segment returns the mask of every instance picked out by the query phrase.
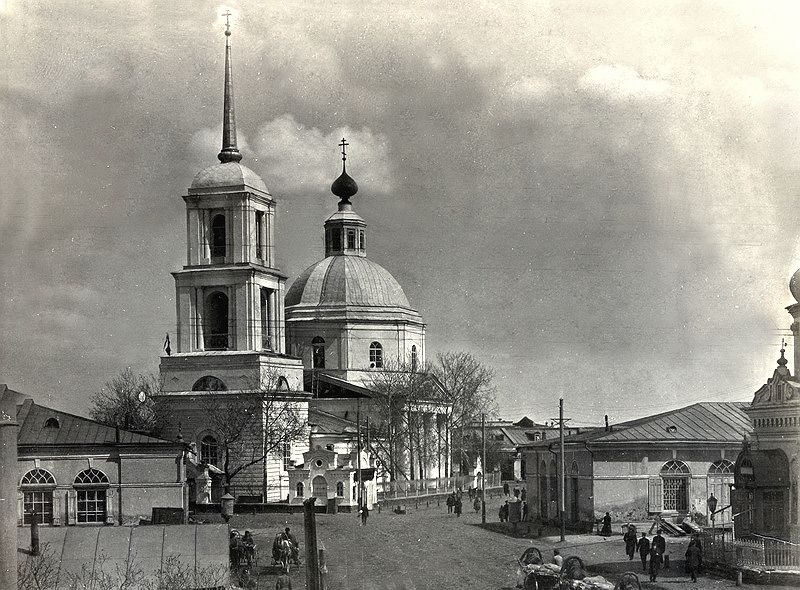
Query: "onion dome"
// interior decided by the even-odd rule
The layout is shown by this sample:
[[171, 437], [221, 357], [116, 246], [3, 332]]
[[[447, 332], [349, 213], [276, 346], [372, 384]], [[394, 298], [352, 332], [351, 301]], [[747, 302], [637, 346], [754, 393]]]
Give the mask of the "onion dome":
[[341, 199], [340, 204], [344, 204], [349, 203], [349, 199], [356, 194], [358, 190], [358, 186], [355, 180], [346, 173], [346, 147], [349, 146], [344, 137], [339, 145], [342, 149], [342, 174], [331, 184], [331, 190], [333, 194]]
[[348, 202], [350, 198], [356, 194], [359, 189], [355, 180], [347, 174], [343, 166], [343, 173], [331, 184], [331, 192], [342, 200], [342, 202]]

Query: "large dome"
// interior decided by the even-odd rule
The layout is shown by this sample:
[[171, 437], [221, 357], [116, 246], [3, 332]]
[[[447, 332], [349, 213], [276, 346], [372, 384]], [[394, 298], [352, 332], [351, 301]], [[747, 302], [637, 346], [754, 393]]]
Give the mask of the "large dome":
[[792, 276], [790, 280], [789, 287], [792, 294], [796, 301], [800, 302], [800, 269], [798, 269]]
[[285, 306], [303, 305], [312, 306], [342, 305], [410, 308], [409, 303], [399, 283], [386, 269], [364, 257], [356, 256], [329, 256], [306, 269], [294, 282], [285, 297]]
[[195, 189], [206, 189], [236, 187], [244, 186], [256, 189], [265, 193], [270, 194], [263, 180], [254, 172], [245, 166], [237, 162], [227, 162], [210, 166], [199, 172], [195, 177], [191, 185], [190, 190]]

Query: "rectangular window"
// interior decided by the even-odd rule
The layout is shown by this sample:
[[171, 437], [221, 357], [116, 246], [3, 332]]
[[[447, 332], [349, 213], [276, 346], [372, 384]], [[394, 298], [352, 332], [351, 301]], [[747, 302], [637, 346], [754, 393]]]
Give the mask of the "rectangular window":
[[104, 523], [106, 519], [106, 489], [87, 489], [77, 491], [77, 519], [79, 523]]
[[265, 288], [261, 288], [260, 293], [260, 317], [262, 350], [272, 350], [272, 333], [270, 319], [270, 299], [271, 291]]
[[289, 469], [292, 456], [292, 450], [291, 441], [285, 441], [283, 444], [283, 470], [286, 471]]
[[263, 260], [265, 257], [263, 236], [264, 236], [264, 211], [256, 211], [255, 216], [256, 225], [255, 229], [256, 237], [256, 258]]
[[364, 231], [360, 231], [359, 234], [359, 238], [360, 242], [359, 247], [361, 250], [365, 250], [365, 235]]
[[53, 520], [53, 494], [52, 490], [42, 490], [38, 491], [25, 491], [23, 498], [23, 524], [27, 525], [31, 523], [31, 513], [35, 510], [37, 523], [42, 524], [51, 524]]
[[347, 229], [347, 248], [350, 249], [355, 249], [356, 247], [355, 236], [355, 230], [351, 229]]
[[688, 479], [684, 478], [673, 478], [663, 478], [663, 509], [666, 511], [684, 511], [688, 509]]
[[336, 251], [337, 250], [341, 250], [341, 232], [340, 228], [333, 228], [331, 231], [331, 249]]

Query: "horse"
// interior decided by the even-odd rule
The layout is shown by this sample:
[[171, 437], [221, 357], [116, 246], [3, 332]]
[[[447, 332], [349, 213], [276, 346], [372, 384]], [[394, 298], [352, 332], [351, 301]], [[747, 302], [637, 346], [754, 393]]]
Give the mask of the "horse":
[[293, 544], [280, 533], [275, 539], [273, 545], [273, 558], [280, 566], [281, 571], [283, 571], [288, 574], [290, 570], [290, 564], [293, 552]]

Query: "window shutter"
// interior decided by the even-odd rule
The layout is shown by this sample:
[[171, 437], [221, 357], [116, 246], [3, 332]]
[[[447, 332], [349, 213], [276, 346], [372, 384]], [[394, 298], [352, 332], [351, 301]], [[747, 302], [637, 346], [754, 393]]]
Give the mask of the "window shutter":
[[663, 511], [663, 492], [662, 481], [660, 477], [649, 478], [648, 494], [649, 513], [659, 513]]
[[[106, 490], [106, 524], [115, 524], [116, 522], [115, 518], [116, 496], [116, 490], [110, 488]], [[120, 521], [121, 524], [121, 518]]]
[[67, 492], [67, 525], [75, 525], [77, 522], [77, 493], [74, 489]]
[[18, 526], [23, 526], [24, 508], [24, 492], [19, 491], [17, 496], [18, 516]]
[[53, 496], [53, 518], [52, 522], [53, 526], [60, 526], [62, 522], [62, 504], [61, 495], [59, 491], [54, 491]]

